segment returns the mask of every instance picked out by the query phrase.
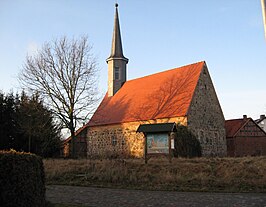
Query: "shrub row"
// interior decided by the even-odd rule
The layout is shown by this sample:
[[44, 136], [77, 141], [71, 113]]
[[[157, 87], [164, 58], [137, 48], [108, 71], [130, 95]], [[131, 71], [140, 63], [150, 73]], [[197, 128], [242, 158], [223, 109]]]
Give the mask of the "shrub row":
[[13, 206], [28, 207], [40, 207], [45, 206], [45, 178], [43, 164], [42, 159], [34, 154], [17, 152], [13, 150], [8, 151], [0, 151], [0, 200], [1, 206], [9, 207]]

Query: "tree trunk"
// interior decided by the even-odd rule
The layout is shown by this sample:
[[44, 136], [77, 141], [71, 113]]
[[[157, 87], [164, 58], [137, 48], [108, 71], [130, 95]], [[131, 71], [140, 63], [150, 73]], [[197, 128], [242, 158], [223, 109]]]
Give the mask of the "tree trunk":
[[73, 120], [71, 120], [70, 123], [71, 141], [71, 154], [70, 154], [73, 159], [77, 158], [76, 154], [76, 150], [75, 143], [76, 145], [75, 141], [76, 143], [75, 134], [75, 130], [73, 124]]

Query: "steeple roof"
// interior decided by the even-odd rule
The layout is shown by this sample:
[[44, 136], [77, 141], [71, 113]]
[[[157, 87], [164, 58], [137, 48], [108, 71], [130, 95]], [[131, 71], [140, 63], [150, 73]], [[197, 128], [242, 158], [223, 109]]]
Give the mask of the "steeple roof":
[[128, 61], [128, 59], [124, 57], [123, 52], [122, 46], [122, 42], [120, 29], [119, 20], [118, 9], [118, 5], [116, 2], [115, 7], [115, 12], [114, 25], [112, 41], [111, 53], [109, 57], [108, 59], [107, 57], [107, 62], [110, 59], [117, 59], [115, 58], [121, 59], [125, 59], [123, 60]]

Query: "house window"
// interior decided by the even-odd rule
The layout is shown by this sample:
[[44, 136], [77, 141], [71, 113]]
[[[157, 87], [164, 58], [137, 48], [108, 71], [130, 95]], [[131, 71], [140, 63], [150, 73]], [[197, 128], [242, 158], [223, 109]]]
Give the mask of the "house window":
[[116, 146], [117, 144], [117, 138], [114, 136], [112, 136], [112, 146]]
[[119, 67], [115, 67], [115, 80], [119, 80], [120, 78], [120, 74]]

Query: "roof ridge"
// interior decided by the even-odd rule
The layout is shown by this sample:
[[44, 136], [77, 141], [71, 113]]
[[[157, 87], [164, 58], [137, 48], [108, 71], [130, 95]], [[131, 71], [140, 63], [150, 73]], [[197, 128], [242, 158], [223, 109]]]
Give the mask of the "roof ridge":
[[[229, 119], [224, 121], [233, 121], [240, 120], [244, 120], [244, 118], [239, 118], [235, 119]], [[253, 119], [250, 117], [246, 118], [249, 119]]]
[[179, 67], [168, 69], [164, 71], [158, 72], [148, 75], [136, 78], [129, 80], [126, 81], [125, 84], [128, 82], [129, 82], [141, 79], [146, 78], [150, 76], [156, 75], [168, 72], [173, 70], [180, 69], [184, 67], [188, 67], [192, 65], [196, 65], [201, 63], [205, 63], [204, 59], [203, 61], [201, 61], [193, 63], [186, 65], [181, 66]]

